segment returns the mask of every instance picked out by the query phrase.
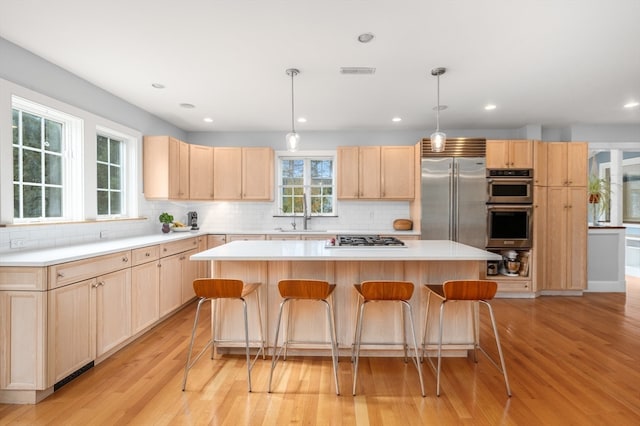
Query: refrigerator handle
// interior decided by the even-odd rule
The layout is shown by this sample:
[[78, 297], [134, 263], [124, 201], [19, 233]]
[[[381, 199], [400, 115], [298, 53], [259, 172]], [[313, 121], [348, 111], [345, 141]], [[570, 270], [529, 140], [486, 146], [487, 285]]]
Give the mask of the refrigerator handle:
[[453, 197], [453, 202], [451, 223], [453, 228], [453, 241], [458, 241], [459, 235], [458, 225], [459, 215], [459, 189], [460, 167], [458, 163], [454, 161], [453, 166], [453, 174], [454, 174], [452, 191]]
[[456, 225], [455, 221], [456, 213], [455, 214], [456, 206], [456, 196], [455, 187], [457, 166], [455, 161], [453, 161], [450, 166], [449, 179], [449, 192], [450, 196], [449, 211], [449, 239], [455, 241], [456, 241]]

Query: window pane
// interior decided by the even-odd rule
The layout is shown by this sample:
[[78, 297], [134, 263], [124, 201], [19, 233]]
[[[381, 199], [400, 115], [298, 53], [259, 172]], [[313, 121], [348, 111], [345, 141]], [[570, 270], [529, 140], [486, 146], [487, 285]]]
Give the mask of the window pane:
[[38, 186], [24, 185], [23, 188], [23, 196], [24, 200], [23, 205], [23, 218], [35, 218], [42, 217], [42, 187]]
[[45, 149], [52, 152], [60, 153], [62, 149], [62, 124], [60, 123], [49, 120], [45, 120]]
[[14, 206], [14, 218], [21, 218], [20, 211], [20, 187], [17, 183], [13, 185]]
[[19, 144], [19, 111], [15, 109], [12, 109], [12, 122], [13, 140], [13, 144], [15, 145]]
[[97, 138], [97, 161], [102, 162], [108, 162], [108, 140], [106, 137], [98, 135]]
[[13, 150], [13, 178], [14, 182], [19, 182], [20, 180], [20, 171], [19, 164], [20, 166], [19, 153], [20, 151], [18, 147], [14, 147]]
[[109, 214], [109, 199], [108, 201], [109, 193], [106, 191], [100, 191], [100, 189], [97, 193], [97, 213], [100, 215], [104, 215]]
[[120, 156], [121, 148], [121, 142], [117, 140], [111, 139], [110, 148], [110, 161], [108, 161], [112, 164], [119, 165], [121, 164], [121, 154]]
[[119, 192], [112, 192], [110, 193], [111, 205], [111, 214], [120, 214], [121, 212], [121, 193]]
[[109, 185], [108, 176], [108, 166], [105, 164], [97, 164], [97, 188], [102, 189], [107, 189], [109, 188], [108, 183]]
[[41, 127], [41, 118], [37, 116], [24, 112], [23, 113], [23, 145], [26, 146], [40, 149], [42, 148]]
[[60, 155], [45, 154], [45, 183], [55, 185], [62, 185], [62, 159]]
[[623, 166], [623, 220], [626, 222], [636, 222], [640, 221], [640, 165], [636, 164]]
[[121, 188], [120, 167], [112, 166], [110, 168], [110, 188], [113, 190], [120, 190]]
[[61, 188], [47, 187], [45, 189], [45, 201], [46, 217], [62, 217], [62, 192]]
[[23, 150], [23, 181], [33, 183], [42, 183], [41, 155], [39, 151]]

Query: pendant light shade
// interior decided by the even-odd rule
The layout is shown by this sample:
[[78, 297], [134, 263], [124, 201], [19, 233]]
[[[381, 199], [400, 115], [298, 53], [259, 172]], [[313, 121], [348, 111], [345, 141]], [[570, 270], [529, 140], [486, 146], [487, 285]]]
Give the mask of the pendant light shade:
[[295, 115], [294, 92], [294, 78], [300, 71], [294, 68], [286, 69], [286, 74], [291, 76], [291, 123], [292, 131], [285, 136], [287, 150], [290, 152], [296, 152], [299, 146], [300, 136], [295, 130]]
[[440, 98], [439, 77], [446, 72], [446, 68], [439, 67], [431, 70], [431, 74], [437, 77], [437, 98], [436, 117], [437, 127], [435, 132], [431, 134], [431, 150], [434, 152], [442, 152], [445, 150], [446, 138], [446, 134], [440, 131], [439, 126], [439, 111], [445, 108], [440, 106]]

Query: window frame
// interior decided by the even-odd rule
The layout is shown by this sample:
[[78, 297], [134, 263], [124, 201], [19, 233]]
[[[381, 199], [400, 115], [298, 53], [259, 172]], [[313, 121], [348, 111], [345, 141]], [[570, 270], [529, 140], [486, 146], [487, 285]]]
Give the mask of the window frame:
[[302, 186], [306, 199], [307, 206], [311, 206], [311, 169], [310, 164], [312, 160], [332, 160], [332, 188], [331, 201], [333, 208], [331, 213], [314, 213], [309, 210], [309, 215], [315, 217], [335, 217], [338, 215], [337, 206], [337, 186], [336, 173], [337, 167], [336, 163], [337, 159], [336, 151], [300, 151], [296, 152], [280, 151], [275, 154], [276, 164], [276, 181], [275, 186], [277, 195], [276, 206], [277, 212], [275, 216], [293, 217], [302, 215], [302, 211], [296, 212], [294, 206], [294, 212], [286, 213], [283, 211], [282, 178], [283, 169], [282, 164], [282, 160], [304, 160], [305, 164], [303, 178], [304, 182]]

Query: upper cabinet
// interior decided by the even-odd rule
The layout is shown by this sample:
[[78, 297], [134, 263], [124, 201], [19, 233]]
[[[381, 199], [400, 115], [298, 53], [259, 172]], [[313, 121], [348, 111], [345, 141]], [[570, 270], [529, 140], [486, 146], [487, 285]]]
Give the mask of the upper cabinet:
[[151, 199], [189, 199], [189, 145], [175, 138], [167, 136], [145, 136], [143, 150], [143, 191], [146, 198]]
[[214, 200], [257, 200], [268, 201], [273, 199], [274, 161], [272, 149], [267, 147], [245, 147], [241, 148], [231, 147], [214, 147], [214, 165], [213, 169], [214, 181]]
[[337, 147], [337, 194], [339, 199], [373, 199], [406, 200], [415, 198], [415, 158], [416, 152], [414, 146], [353, 146], [349, 147]]
[[193, 200], [212, 200], [214, 197], [214, 174], [213, 170], [214, 164], [214, 148], [209, 146], [193, 145], [189, 145], [189, 150], [190, 166], [189, 171], [190, 193], [189, 198]]
[[588, 145], [586, 142], [546, 142], [547, 152], [547, 186], [570, 186], [587, 187]]
[[488, 140], [486, 143], [486, 167], [494, 169], [516, 168], [517, 169], [529, 169], [533, 168], [533, 140]]

